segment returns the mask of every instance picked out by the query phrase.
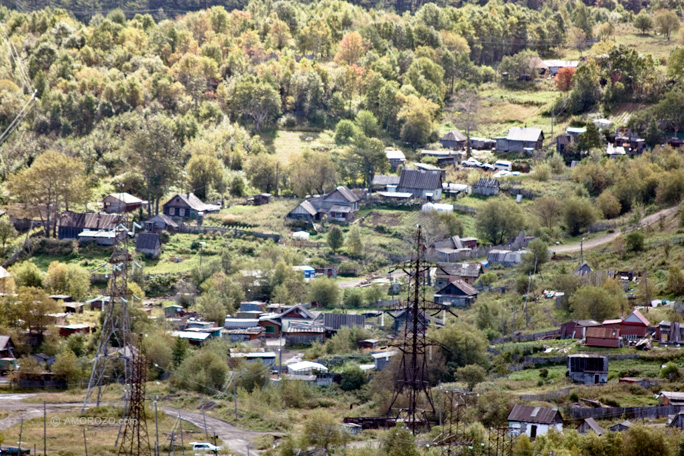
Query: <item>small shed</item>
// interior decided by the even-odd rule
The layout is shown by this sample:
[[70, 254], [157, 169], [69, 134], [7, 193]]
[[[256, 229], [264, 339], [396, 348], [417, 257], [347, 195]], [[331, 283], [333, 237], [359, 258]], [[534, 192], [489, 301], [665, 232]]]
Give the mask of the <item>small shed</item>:
[[297, 231], [292, 234], [293, 239], [301, 241], [308, 241], [310, 237], [309, 233], [305, 231]]
[[295, 271], [301, 271], [305, 280], [311, 279], [315, 278], [315, 268], [312, 267], [307, 265], [300, 265], [296, 266], [292, 266]]
[[472, 188], [472, 193], [485, 196], [494, 196], [499, 194], [500, 190], [500, 183], [497, 179], [485, 178], [480, 178], [477, 182]]
[[73, 324], [69, 325], [58, 326], [59, 333], [60, 337], [64, 337], [64, 338], [68, 337], [73, 334], [90, 334], [95, 328], [91, 326], [86, 324]]
[[442, 147], [454, 149], [464, 149], [467, 139], [466, 135], [459, 130], [455, 129], [442, 136], [439, 140], [442, 146]]
[[569, 355], [567, 359], [568, 376], [574, 382], [582, 383], [586, 385], [595, 385], [608, 383], [608, 358], [605, 356], [582, 354], [575, 355]]
[[539, 435], [545, 435], [552, 429], [562, 434], [563, 426], [563, 419], [559, 411], [554, 408], [549, 408], [519, 405], [515, 405], [508, 417], [509, 428], [514, 435], [526, 434], [530, 439], [534, 439]]
[[361, 340], [357, 342], [357, 347], [360, 349], [377, 349], [379, 345], [379, 340], [375, 339], [364, 339], [366, 340]]
[[328, 373], [328, 368], [322, 364], [309, 361], [302, 361], [287, 365], [288, 374], [295, 375], [315, 375], [321, 373]]
[[235, 361], [240, 360], [244, 360], [247, 362], [258, 362], [273, 368], [276, 364], [276, 352], [268, 352], [248, 352], [250, 353], [240, 352], [230, 353], [229, 357], [231, 364], [235, 364]]
[[589, 432], [593, 432], [599, 436], [603, 435], [605, 432], [596, 422], [593, 418], [589, 417], [584, 419], [576, 429], [581, 434], [585, 434]]
[[374, 353], [370, 355], [374, 358], [375, 369], [379, 371], [383, 369], [388, 366], [391, 361], [391, 357], [395, 356], [399, 352], [395, 351], [382, 351], [384, 352]]
[[629, 430], [632, 426], [631, 422], [627, 420], [609, 427], [609, 431], [612, 432], [621, 432]]
[[478, 292], [473, 286], [462, 280], [458, 279], [452, 281], [437, 292], [434, 296], [434, 302], [438, 304], [462, 307], [470, 306], [477, 298]]
[[254, 205], [260, 205], [267, 204], [270, 202], [272, 195], [269, 193], [263, 193], [255, 195], [253, 199]]
[[161, 252], [161, 245], [160, 234], [153, 232], [144, 232], [138, 234], [136, 241], [136, 251], [137, 251], [147, 256], [153, 258], [158, 258]]
[[587, 327], [585, 333], [585, 345], [589, 346], [609, 348], [618, 348], [622, 347], [622, 343], [620, 335], [620, 329], [616, 328], [602, 327]]
[[182, 312], [183, 310], [182, 306], [174, 304], [167, 306], [163, 308], [165, 318], [175, 318], [179, 316]]
[[147, 202], [128, 193], [122, 192], [124, 193], [113, 193], [105, 197], [103, 201], [103, 208], [106, 213], [122, 213], [134, 211], [143, 207]]
[[143, 226], [146, 231], [158, 232], [159, 231], [168, 231], [173, 232], [178, 231], [179, 225], [175, 222], [168, 216], [163, 214], [159, 214], [144, 222]]

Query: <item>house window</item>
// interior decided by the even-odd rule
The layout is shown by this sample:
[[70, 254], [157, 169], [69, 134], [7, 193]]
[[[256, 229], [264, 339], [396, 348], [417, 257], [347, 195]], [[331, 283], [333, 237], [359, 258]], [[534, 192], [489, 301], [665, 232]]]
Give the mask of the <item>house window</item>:
[[170, 206], [168, 213], [169, 211], [169, 215], [175, 215], [175, 208], [171, 207]]
[[530, 433], [530, 437], [531, 439], [535, 439], [537, 435], [537, 425], [531, 425]]
[[179, 216], [183, 217], [184, 215], [185, 217], [185, 210], [184, 208], [180, 208], [179, 211]]
[[271, 334], [275, 333], [275, 326], [265, 326], [265, 332]]

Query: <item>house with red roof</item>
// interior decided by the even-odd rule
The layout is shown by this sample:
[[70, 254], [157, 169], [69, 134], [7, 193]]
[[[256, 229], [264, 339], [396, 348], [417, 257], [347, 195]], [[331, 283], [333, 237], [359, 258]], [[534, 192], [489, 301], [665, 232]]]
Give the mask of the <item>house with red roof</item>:
[[649, 321], [637, 310], [636, 310], [623, 319], [605, 320], [602, 324], [603, 328], [619, 329], [621, 336], [627, 339], [634, 340], [645, 337], [651, 330]]

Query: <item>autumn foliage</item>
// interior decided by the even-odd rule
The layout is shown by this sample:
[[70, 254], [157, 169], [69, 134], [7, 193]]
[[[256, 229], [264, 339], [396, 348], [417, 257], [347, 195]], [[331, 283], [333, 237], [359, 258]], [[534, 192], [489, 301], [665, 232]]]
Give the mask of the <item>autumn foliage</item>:
[[559, 91], [565, 92], [570, 90], [572, 85], [572, 79], [575, 73], [576, 69], [571, 67], [561, 67], [555, 77], [556, 86]]

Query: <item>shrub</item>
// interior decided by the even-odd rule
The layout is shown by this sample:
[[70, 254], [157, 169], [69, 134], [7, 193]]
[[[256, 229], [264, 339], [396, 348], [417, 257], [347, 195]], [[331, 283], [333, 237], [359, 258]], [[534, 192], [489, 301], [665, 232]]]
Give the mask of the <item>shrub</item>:
[[640, 252], [644, 250], [644, 243], [645, 235], [640, 231], [633, 231], [627, 235], [625, 239], [626, 241], [627, 250], [631, 252]]

